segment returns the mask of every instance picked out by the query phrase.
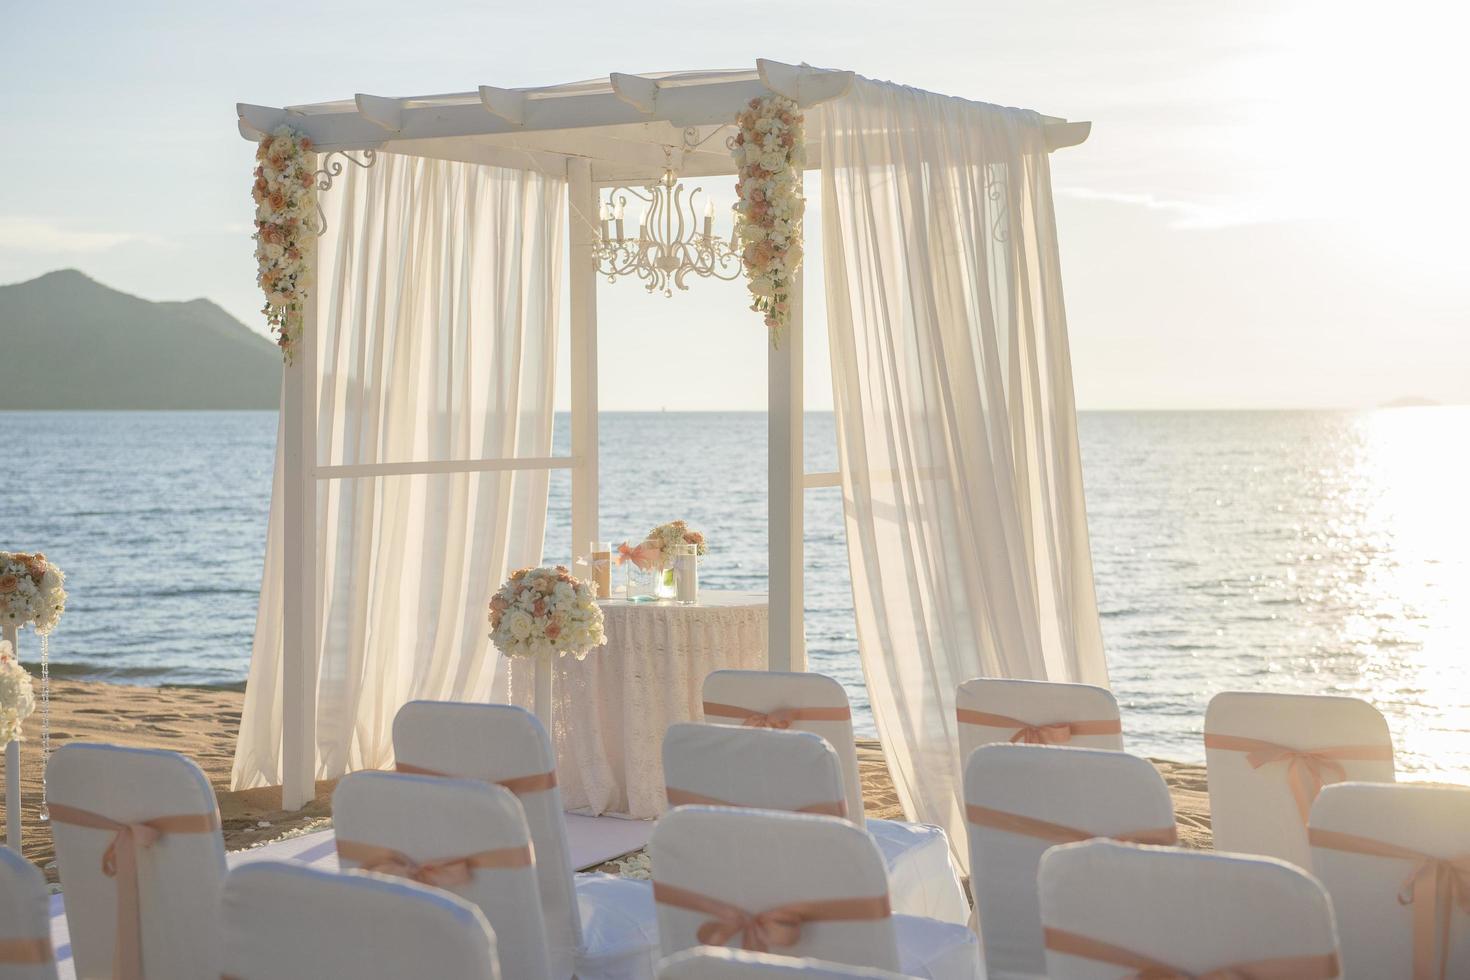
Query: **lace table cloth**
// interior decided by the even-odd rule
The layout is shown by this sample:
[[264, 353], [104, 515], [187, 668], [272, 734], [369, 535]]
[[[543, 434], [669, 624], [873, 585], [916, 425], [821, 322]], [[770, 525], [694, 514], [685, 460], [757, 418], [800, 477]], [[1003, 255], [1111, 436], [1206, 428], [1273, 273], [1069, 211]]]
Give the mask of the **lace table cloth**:
[[[616, 598], [602, 601], [608, 643], [580, 661], [567, 657], [556, 660], [553, 738], [564, 808], [573, 813], [652, 819], [666, 809], [661, 753], [664, 731], [674, 722], [703, 721], [701, 687], [706, 674], [718, 669], [766, 669], [768, 642], [768, 606], [765, 594], [701, 590], [699, 604], [685, 607], [671, 602], [630, 603]], [[535, 666], [523, 658], [506, 659], [508, 701], [533, 711]]]

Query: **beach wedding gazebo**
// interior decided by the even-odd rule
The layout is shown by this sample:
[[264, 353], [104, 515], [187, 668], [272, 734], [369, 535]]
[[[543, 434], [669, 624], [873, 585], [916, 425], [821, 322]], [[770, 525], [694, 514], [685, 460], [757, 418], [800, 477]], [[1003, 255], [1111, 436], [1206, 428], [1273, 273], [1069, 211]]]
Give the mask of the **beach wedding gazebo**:
[[[1048, 153], [1086, 140], [1090, 124], [932, 94], [839, 71], [761, 61], [751, 70], [619, 75], [563, 85], [403, 97], [372, 96], [282, 108], [239, 105], [241, 135], [267, 145], [267, 173], [256, 181], [263, 286], [287, 356], [264, 581], [233, 782], [237, 788], [281, 784], [287, 809], [312, 800], [315, 780], [390, 762], [393, 713], [411, 698], [487, 699], [498, 659], [486, 636], [486, 601], [511, 568], [540, 561], [550, 470], [570, 470], [573, 547], [598, 538], [598, 265], [630, 236], [605, 190], [738, 174], [746, 223], [779, 212], [723, 249], [744, 264], [756, 302], [749, 342], [769, 345], [769, 669], [804, 669], [802, 493], [810, 487], [842, 487], [860, 649], [876, 721], [904, 808], [961, 840], [953, 690], [966, 677], [993, 676], [1107, 683], [1089, 553]], [[774, 180], [799, 199], [802, 167], [820, 169], [825, 280], [840, 471], [803, 472], [801, 207], [769, 199]], [[554, 365], [562, 300], [570, 312], [570, 453], [551, 456]], [[686, 238], [719, 253], [708, 227]]]

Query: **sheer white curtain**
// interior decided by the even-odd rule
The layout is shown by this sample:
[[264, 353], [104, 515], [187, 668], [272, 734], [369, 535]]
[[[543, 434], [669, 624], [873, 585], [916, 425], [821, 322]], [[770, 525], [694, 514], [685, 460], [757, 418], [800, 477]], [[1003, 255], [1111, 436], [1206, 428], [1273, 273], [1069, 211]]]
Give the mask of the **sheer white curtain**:
[[[337, 187], [323, 195], [329, 229], [320, 241], [318, 459], [324, 465], [550, 456], [554, 367], [566, 181], [530, 172], [381, 153], [372, 169], [347, 168]], [[488, 700], [497, 656], [488, 641], [487, 602], [509, 568], [539, 562], [545, 529], [548, 475], [544, 470], [323, 479], [318, 485], [318, 573], [322, 598], [317, 705], [317, 777], [391, 762], [391, 722], [399, 706], [411, 698]], [[281, 783], [282, 668], [282, 516], [281, 459], [278, 451], [264, 574], [251, 668], [233, 775], [235, 788]]]
[[873, 710], [900, 796], [909, 815], [946, 827], [960, 861], [965, 851], [954, 700], [958, 683], [979, 676], [1107, 683], [1090, 556], [1047, 152], [1040, 116], [860, 79], [847, 97], [822, 107], [823, 243], [837, 428], [859, 644]]

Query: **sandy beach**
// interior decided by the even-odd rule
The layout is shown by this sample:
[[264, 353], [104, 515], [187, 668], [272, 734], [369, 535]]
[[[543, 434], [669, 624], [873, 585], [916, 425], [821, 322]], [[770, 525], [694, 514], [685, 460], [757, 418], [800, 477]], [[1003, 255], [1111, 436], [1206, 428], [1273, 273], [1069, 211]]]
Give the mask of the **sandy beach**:
[[[244, 696], [242, 692], [182, 687], [148, 688], [92, 682], [55, 681], [52, 686], [52, 748], [70, 741], [101, 741], [128, 746], [171, 749], [183, 753], [199, 764], [215, 788], [219, 803], [226, 847], [231, 851], [262, 843], [322, 822], [329, 816], [329, 799], [334, 780], [318, 783], [316, 800], [301, 812], [281, 812], [278, 788], [230, 792], [228, 785]], [[50, 832], [39, 820], [41, 784], [40, 710], [26, 722], [26, 741], [22, 743], [23, 841], [25, 854], [56, 881]], [[1210, 836], [1204, 767], [1154, 760], [1172, 790], [1182, 843], [1188, 846], [1208, 847]], [[861, 740], [858, 747], [867, 813], [874, 817], [901, 818], [901, 811], [878, 741]]]

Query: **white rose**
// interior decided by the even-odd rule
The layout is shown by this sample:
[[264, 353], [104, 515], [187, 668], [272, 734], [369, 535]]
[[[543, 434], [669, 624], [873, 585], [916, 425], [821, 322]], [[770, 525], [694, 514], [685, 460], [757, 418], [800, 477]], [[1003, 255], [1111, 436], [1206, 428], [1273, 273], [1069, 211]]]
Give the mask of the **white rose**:
[[511, 636], [518, 640], [523, 640], [530, 636], [534, 624], [531, 615], [522, 609], [514, 609], [507, 614], [506, 620]]

